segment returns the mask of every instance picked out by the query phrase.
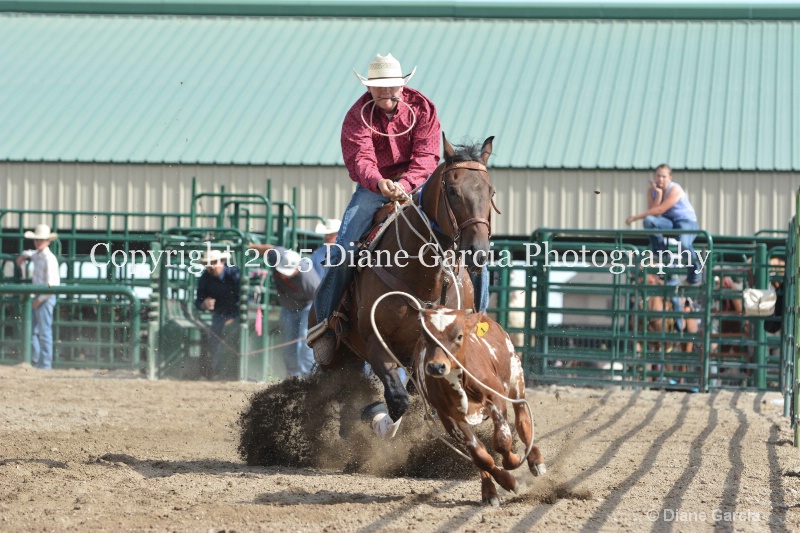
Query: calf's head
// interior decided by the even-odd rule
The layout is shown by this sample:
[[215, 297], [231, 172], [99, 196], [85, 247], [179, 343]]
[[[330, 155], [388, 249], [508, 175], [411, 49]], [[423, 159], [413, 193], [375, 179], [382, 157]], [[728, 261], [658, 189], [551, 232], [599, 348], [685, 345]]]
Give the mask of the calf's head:
[[464, 361], [464, 352], [469, 334], [474, 333], [481, 314], [440, 307], [432, 309], [423, 311], [421, 318], [424, 322], [423, 335], [423, 348], [418, 355], [422, 368], [427, 375], [436, 378], [445, 378], [453, 368], [457, 366], [442, 348], [446, 348], [462, 365]]

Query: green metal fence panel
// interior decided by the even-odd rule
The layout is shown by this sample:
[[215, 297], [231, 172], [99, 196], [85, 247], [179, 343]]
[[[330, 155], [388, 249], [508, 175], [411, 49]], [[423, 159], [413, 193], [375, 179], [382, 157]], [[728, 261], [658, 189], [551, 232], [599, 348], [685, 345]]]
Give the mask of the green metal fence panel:
[[[193, 302], [199, 272], [192, 270], [191, 252], [199, 253], [208, 247], [230, 249], [242, 273], [239, 328], [236, 336], [229, 340], [238, 378], [266, 381], [275, 377], [274, 337], [278, 334], [278, 312], [266, 265], [247, 251], [250, 242], [280, 245], [308, 252], [320, 245], [323, 237], [311, 231], [298, 229], [299, 221], [323, 221], [322, 217], [296, 214], [297, 189], [293, 189], [291, 203], [271, 199], [271, 183], [266, 181], [266, 194], [227, 193], [223, 187], [219, 193], [198, 193], [195, 180], [192, 185], [192, 199], [189, 213], [150, 213], [14, 210], [0, 210], [0, 252], [0, 289], [23, 283], [27, 274], [13, 262], [25, 244], [24, 230], [46, 221], [60, 236], [51, 246], [59, 261], [63, 287], [80, 283], [87, 293], [65, 291], [60, 299], [53, 332], [59, 340], [57, 366], [128, 366], [127, 351], [120, 352], [119, 330], [125, 327], [117, 301], [105, 293], [121, 287], [144, 302], [142, 318], [145, 324], [142, 347], [148, 360], [146, 372], [151, 379], [168, 376], [186, 377], [203, 352], [210, 314], [195, 310]], [[18, 363], [30, 337], [30, 311], [23, 296], [10, 293], [0, 299], [0, 363]], [[262, 317], [263, 328], [261, 336], [254, 332], [256, 316]], [[212, 199], [214, 207], [204, 212], [202, 199]], [[158, 231], [134, 231], [132, 227], [156, 227]], [[103, 298], [86, 299], [90, 294], [106, 294]], [[94, 228], [88, 231], [79, 229], [88, 225]]]
[[130, 287], [114, 286], [93, 287], [64, 285], [55, 287], [33, 286], [29, 284], [0, 284], [0, 321], [2, 340], [0, 344], [0, 362], [7, 363], [31, 362], [31, 308], [32, 294], [54, 294], [60, 296], [55, 307], [53, 326], [54, 354], [53, 367], [118, 368], [140, 369], [142, 346], [141, 314], [142, 304]]
[[[726, 388], [757, 390], [781, 390], [785, 374], [781, 348], [782, 336], [765, 333], [765, 323], [780, 323], [780, 317], [754, 317], [741, 314], [742, 290], [748, 287], [762, 287], [771, 282], [784, 282], [785, 273], [770, 267], [769, 260], [786, 257], [786, 237], [763, 234], [752, 237], [713, 236], [700, 231], [694, 247], [707, 256], [702, 286], [674, 286], [644, 283], [649, 275], [684, 275], [686, 266], [660, 268], [639, 260], [649, 248], [647, 231], [575, 230], [543, 228], [534, 233], [527, 245], [516, 241], [495, 243], [500, 248], [509, 250], [518, 261], [514, 265], [494, 266], [493, 304], [490, 309], [511, 334], [524, 334], [515, 344], [523, 356], [532, 383], [569, 383], [579, 385], [619, 385], [704, 391]], [[691, 302], [692, 307], [672, 311], [668, 304], [674, 295]], [[524, 287], [510, 287], [507, 280], [524, 271]], [[740, 311], [735, 314], [722, 309], [726, 301], [738, 302]], [[725, 276], [739, 279], [736, 288], [719, 286]], [[639, 258], [612, 263], [611, 254], [616, 249], [620, 257]], [[603, 259], [603, 266], [591, 266], [592, 254]], [[739, 332], [722, 332], [731, 325], [739, 327]], [[525, 304], [509, 305], [512, 296]], [[679, 320], [687, 325], [681, 330], [674, 326]], [[665, 232], [667, 236], [676, 236], [680, 231]], [[512, 324], [511, 316], [523, 315]], [[550, 252], [550, 262], [543, 255]]]

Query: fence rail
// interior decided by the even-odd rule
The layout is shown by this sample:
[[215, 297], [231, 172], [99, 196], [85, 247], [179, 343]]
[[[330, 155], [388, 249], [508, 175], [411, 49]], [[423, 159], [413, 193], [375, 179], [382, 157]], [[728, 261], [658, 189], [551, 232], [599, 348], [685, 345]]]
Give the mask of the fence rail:
[[[118, 286], [74, 286], [62, 285], [54, 287], [34, 286], [27, 284], [0, 284], [0, 293], [2, 305], [0, 358], [5, 362], [31, 362], [32, 306], [34, 295], [50, 294], [68, 297], [59, 300], [54, 312], [54, 363], [60, 366], [84, 366], [88, 364], [103, 367], [139, 369], [142, 346], [141, 337], [141, 302], [130, 287]], [[124, 298], [128, 303], [120, 305], [120, 301], [114, 296]], [[20, 328], [20, 335], [13, 334], [13, 328]], [[15, 303], [9, 297], [19, 297]], [[91, 317], [81, 315], [85, 310]]]

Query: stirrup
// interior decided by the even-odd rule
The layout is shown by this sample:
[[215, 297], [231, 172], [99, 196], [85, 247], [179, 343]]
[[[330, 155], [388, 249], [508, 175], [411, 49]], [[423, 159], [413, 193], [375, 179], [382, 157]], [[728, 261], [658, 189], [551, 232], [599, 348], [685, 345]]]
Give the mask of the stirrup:
[[312, 347], [316, 342], [320, 336], [324, 335], [328, 328], [328, 318], [324, 319], [324, 320], [308, 330], [306, 337], [307, 337], [307, 344]]

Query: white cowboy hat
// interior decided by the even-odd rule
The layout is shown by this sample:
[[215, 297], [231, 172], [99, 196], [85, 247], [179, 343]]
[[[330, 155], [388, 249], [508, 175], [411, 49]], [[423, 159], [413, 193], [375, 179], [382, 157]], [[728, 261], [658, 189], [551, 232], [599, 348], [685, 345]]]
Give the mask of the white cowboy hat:
[[289, 277], [294, 275], [300, 267], [301, 257], [298, 253], [292, 250], [285, 250], [281, 255], [279, 263], [275, 268], [282, 275]]
[[316, 225], [315, 229], [315, 233], [326, 235], [333, 234], [338, 232], [341, 226], [341, 221], [338, 219], [326, 219], [325, 223], [320, 222]]
[[353, 69], [354, 73], [365, 86], [372, 87], [396, 87], [406, 85], [416, 71], [416, 65], [410, 74], [403, 76], [401, 67], [399, 61], [389, 53], [385, 56], [377, 55], [370, 63], [368, 67], [368, 77], [364, 78]]
[[33, 232], [29, 231], [25, 231], [24, 237], [28, 239], [44, 240], [48, 240], [52, 241], [58, 238], [58, 235], [55, 233], [51, 233], [51, 228], [45, 224], [41, 224], [36, 226], [35, 230]]
[[229, 252], [224, 252], [220, 250], [213, 249], [211, 250], [206, 250], [203, 254], [197, 261], [198, 264], [207, 265], [213, 264], [223, 259], [227, 260], [231, 257]]

